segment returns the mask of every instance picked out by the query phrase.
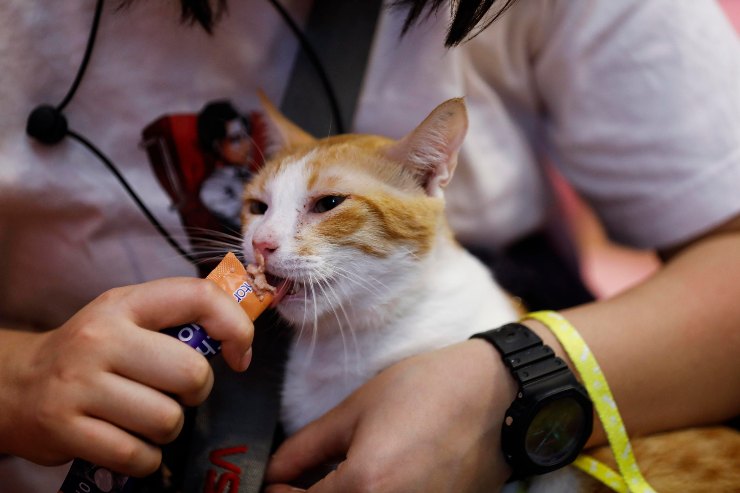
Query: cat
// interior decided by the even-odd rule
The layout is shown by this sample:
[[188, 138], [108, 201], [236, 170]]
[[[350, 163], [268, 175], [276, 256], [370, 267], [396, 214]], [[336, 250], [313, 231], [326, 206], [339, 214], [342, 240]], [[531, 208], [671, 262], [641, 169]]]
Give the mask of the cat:
[[518, 313], [512, 299], [496, 282], [487, 268], [457, 243], [445, 219], [443, 189], [454, 173], [459, 149], [467, 129], [465, 102], [459, 98], [443, 102], [411, 133], [399, 141], [372, 135], [345, 135], [316, 140], [294, 125], [265, 100], [272, 156], [246, 187], [243, 229], [245, 259], [253, 260], [258, 252], [264, 256], [269, 273], [284, 280], [279, 290], [277, 312], [297, 330], [287, 363], [283, 395], [282, 421], [289, 434], [326, 412], [380, 370], [405, 357], [466, 339], [470, 335], [517, 319]]
[[[246, 188], [243, 218], [243, 254], [249, 262], [262, 255], [272, 281], [278, 285], [277, 312], [296, 329], [289, 352], [282, 395], [281, 419], [288, 435], [322, 415], [381, 370], [405, 357], [464, 340], [473, 334], [519, 319], [523, 308], [498, 285], [487, 268], [457, 243], [444, 215], [444, 189], [452, 177], [468, 123], [464, 99], [454, 98], [439, 105], [412, 131], [400, 140], [370, 135], [342, 135], [317, 140], [288, 120], [262, 95], [269, 135], [268, 159]], [[730, 429], [694, 429], [635, 440], [633, 446], [648, 480], [670, 491], [740, 491], [740, 468], [732, 466], [740, 455], [740, 434]], [[601, 492], [609, 489], [571, 466], [528, 481], [529, 492]], [[608, 446], [592, 452], [602, 461], [610, 460]], [[518, 491], [519, 485], [509, 484], [504, 491]]]

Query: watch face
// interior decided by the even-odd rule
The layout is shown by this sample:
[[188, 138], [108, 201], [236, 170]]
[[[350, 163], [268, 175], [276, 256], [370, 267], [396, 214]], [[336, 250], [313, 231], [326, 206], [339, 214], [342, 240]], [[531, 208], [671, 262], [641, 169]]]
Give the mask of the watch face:
[[581, 446], [581, 441], [588, 422], [582, 407], [574, 398], [563, 398], [546, 403], [536, 414], [527, 430], [525, 440], [525, 449], [529, 457], [535, 464], [546, 467], [558, 464], [567, 457], [577, 448]]

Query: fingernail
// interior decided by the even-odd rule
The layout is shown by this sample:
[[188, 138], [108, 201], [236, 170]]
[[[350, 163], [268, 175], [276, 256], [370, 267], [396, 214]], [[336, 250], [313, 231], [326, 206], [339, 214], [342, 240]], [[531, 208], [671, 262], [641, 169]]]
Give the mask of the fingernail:
[[246, 370], [249, 366], [251, 362], [252, 358], [252, 348], [250, 347], [245, 353], [242, 357], [240, 362], [241, 364], [242, 371]]

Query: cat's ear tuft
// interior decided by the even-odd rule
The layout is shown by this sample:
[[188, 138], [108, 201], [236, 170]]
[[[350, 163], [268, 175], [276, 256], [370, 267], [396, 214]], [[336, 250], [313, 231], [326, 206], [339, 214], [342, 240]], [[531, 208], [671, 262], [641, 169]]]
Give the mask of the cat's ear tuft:
[[386, 156], [394, 160], [399, 161], [412, 168], [413, 173], [417, 175], [420, 183], [429, 196], [441, 196], [443, 188], [449, 183], [457, 164], [457, 157], [468, 127], [468, 122], [466, 106], [463, 98], [454, 98], [443, 103], [433, 110], [418, 127], [399, 141], [389, 147], [385, 151]]
[[258, 95], [262, 108], [264, 109], [267, 134], [266, 139], [266, 152], [268, 157], [284, 149], [298, 145], [314, 143], [316, 139], [292, 122], [277, 109], [262, 90], [258, 90]]

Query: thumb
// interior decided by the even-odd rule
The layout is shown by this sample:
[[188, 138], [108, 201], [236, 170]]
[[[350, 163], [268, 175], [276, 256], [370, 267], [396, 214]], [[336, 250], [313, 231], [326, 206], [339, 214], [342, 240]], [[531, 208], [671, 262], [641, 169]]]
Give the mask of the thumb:
[[331, 462], [337, 462], [345, 457], [352, 440], [356, 426], [359, 410], [350, 405], [350, 400], [344, 403], [308, 425], [283, 442], [271, 459], [266, 472], [265, 479], [267, 483], [279, 483], [292, 481], [308, 471]]

